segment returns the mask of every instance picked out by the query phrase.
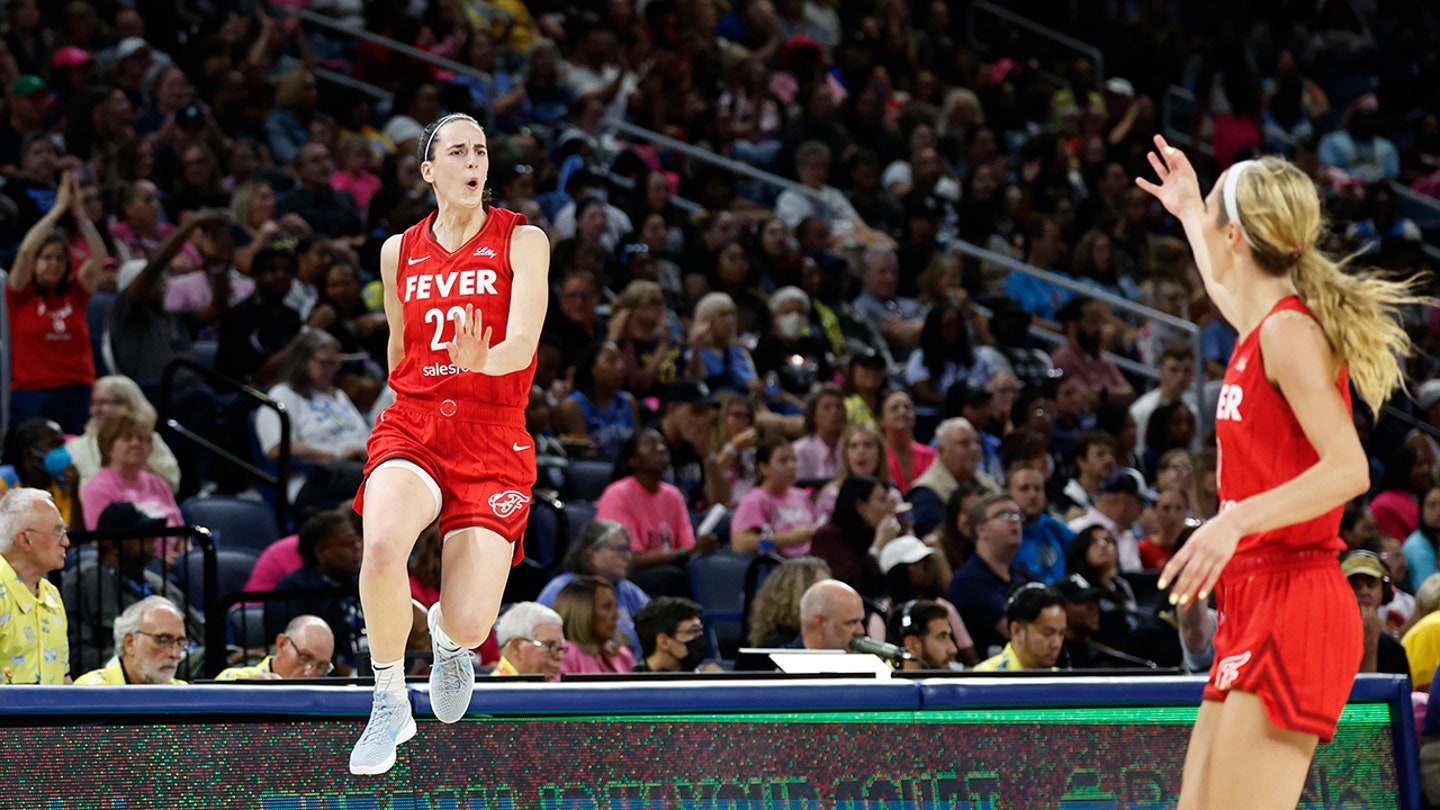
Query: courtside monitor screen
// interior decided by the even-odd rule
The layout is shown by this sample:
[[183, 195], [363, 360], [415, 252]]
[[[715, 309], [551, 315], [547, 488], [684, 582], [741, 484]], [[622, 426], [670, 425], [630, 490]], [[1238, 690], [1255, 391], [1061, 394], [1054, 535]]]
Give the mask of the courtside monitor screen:
[[[694, 712], [614, 716], [602, 713], [533, 717], [475, 717], [447, 727], [417, 713], [420, 733], [401, 750], [395, 769], [380, 777], [353, 777], [346, 770], [348, 752], [363, 726], [363, 716], [254, 717], [90, 717], [17, 726], [14, 715], [0, 745], [0, 783], [7, 807], [52, 810], [116, 808], [261, 808], [265, 810], [517, 810], [521, 808], [868, 809], [968, 808], [993, 810], [1173, 808], [1185, 745], [1197, 709], [1192, 706], [1111, 706], [898, 711]], [[1302, 807], [1401, 808], [1390, 704], [1351, 703], [1332, 743], [1318, 748]], [[266, 711], [263, 700], [278, 690], [256, 689], [255, 711]], [[623, 706], [612, 691], [604, 700]]]

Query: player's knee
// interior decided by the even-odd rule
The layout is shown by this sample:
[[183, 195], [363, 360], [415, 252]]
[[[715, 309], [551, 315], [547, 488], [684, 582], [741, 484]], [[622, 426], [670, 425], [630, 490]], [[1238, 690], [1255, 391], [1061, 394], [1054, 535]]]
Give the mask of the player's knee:
[[480, 646], [489, 636], [497, 615], [497, 610], [471, 605], [452, 606], [446, 605], [442, 607], [443, 622], [445, 631], [461, 647], [472, 649]]
[[378, 532], [365, 538], [363, 552], [363, 563], [368, 567], [379, 570], [387, 570], [395, 568], [406, 568], [413, 544], [401, 542], [394, 534]]

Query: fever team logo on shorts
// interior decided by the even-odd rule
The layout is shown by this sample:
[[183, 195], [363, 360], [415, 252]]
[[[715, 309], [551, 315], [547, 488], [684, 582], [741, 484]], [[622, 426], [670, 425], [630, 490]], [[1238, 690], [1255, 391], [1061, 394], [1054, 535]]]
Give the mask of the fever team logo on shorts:
[[1218, 662], [1215, 680], [1216, 689], [1222, 691], [1228, 690], [1239, 677], [1240, 668], [1248, 662], [1252, 656], [1250, 650], [1224, 658]]
[[501, 518], [507, 518], [516, 512], [521, 507], [530, 502], [530, 496], [516, 490], [507, 490], [490, 496], [488, 502], [495, 515]]

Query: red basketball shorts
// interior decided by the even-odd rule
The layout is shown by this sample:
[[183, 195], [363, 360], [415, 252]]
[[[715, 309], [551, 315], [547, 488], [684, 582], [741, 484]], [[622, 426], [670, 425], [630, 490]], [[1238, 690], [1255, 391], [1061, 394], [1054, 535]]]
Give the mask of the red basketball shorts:
[[1204, 694], [1206, 700], [1223, 701], [1232, 688], [1252, 693], [1261, 699], [1270, 722], [1280, 728], [1317, 735], [1323, 743], [1330, 740], [1352, 689], [1362, 656], [1362, 630], [1357, 603], [1333, 552], [1317, 550], [1251, 556], [1232, 560], [1223, 574], [1216, 594], [1219, 623], [1214, 642], [1215, 658]]
[[[446, 400], [438, 402], [406, 400], [387, 407], [377, 421], [367, 445], [366, 483], [375, 468], [390, 460], [410, 461], [433, 480], [440, 492], [439, 528], [442, 538], [457, 530], [478, 527], [494, 531], [514, 544], [513, 566], [523, 560], [523, 538], [530, 509], [531, 491], [536, 479], [535, 443], [525, 428], [524, 410]], [[354, 500], [355, 511], [363, 513], [364, 486]]]

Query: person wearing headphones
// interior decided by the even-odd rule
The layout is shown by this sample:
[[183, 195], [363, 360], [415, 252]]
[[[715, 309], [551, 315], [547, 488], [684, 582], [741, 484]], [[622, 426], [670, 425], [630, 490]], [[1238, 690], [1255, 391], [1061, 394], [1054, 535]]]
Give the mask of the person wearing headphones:
[[1030, 669], [1055, 669], [1065, 640], [1067, 621], [1064, 596], [1053, 587], [1040, 582], [1030, 582], [1018, 587], [1006, 602], [1005, 615], [1010, 634], [1010, 641], [1001, 653], [982, 662], [975, 667], [975, 672], [997, 672]]
[[[1393, 586], [1384, 560], [1374, 552], [1366, 550], [1352, 550], [1340, 557], [1341, 569], [1351, 586], [1361, 613], [1363, 632], [1363, 656], [1359, 671], [1365, 673], [1407, 674], [1412, 671], [1405, 646], [1385, 631], [1385, 624], [1379, 612], [1381, 605], [1388, 603], [1393, 598]], [[1431, 661], [1428, 672], [1434, 673], [1436, 661]]]

